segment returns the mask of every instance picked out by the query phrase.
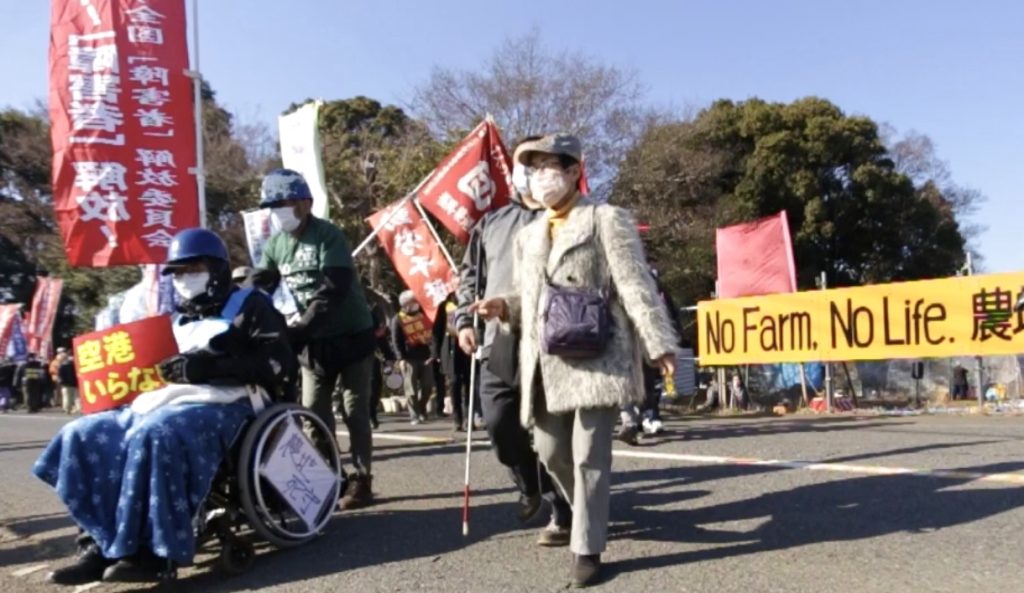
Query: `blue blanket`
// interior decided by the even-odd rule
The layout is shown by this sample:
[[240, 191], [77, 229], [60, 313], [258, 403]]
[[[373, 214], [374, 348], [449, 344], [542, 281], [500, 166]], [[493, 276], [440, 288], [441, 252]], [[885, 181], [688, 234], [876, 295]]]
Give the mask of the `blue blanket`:
[[145, 415], [136, 414], [128, 407], [83, 417], [66, 425], [50, 443], [33, 467], [34, 474], [55, 488], [76, 523], [93, 537], [106, 558], [115, 559], [131, 556], [143, 548], [179, 564], [190, 564], [195, 553], [194, 518], [210, 489], [213, 477], [252, 409], [248, 400], [230, 404], [182, 404], [165, 406]]

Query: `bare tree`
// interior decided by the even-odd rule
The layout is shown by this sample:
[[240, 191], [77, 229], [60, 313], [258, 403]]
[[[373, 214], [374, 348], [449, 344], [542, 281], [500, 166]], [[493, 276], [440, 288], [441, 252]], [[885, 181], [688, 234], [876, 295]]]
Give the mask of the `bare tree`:
[[910, 178], [923, 196], [944, 200], [954, 214], [963, 235], [967, 240], [967, 246], [976, 264], [982, 261], [977, 241], [987, 228], [983, 225], [978, 224], [973, 218], [987, 198], [977, 189], [958, 184], [954, 181], [948, 163], [939, 157], [933, 139], [912, 129], [901, 134], [893, 125], [883, 123], [880, 127], [880, 134], [898, 171]]
[[506, 39], [476, 70], [454, 70], [436, 67], [429, 79], [415, 90], [410, 110], [425, 122], [436, 136], [449, 139], [467, 132], [489, 113], [495, 118], [508, 144], [525, 135], [563, 131], [579, 135], [584, 144], [587, 172], [596, 193], [606, 196], [621, 159], [642, 132], [648, 117], [641, 103], [644, 91], [635, 71], [607, 65], [579, 52], [555, 51], [544, 44], [537, 30], [522, 37]]

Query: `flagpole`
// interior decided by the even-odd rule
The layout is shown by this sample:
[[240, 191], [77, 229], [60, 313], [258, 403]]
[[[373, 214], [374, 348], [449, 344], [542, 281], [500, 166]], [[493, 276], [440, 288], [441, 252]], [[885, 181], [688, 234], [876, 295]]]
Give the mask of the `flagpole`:
[[198, 0], [193, 0], [192, 4], [193, 26], [193, 62], [190, 74], [193, 79], [194, 91], [194, 110], [196, 145], [196, 167], [195, 171], [198, 196], [199, 220], [200, 227], [206, 228], [206, 204], [205, 181], [203, 127], [201, 85], [202, 80], [200, 70]]
[[402, 204], [410, 199], [414, 198], [416, 194], [422, 187], [433, 175], [433, 171], [420, 181], [414, 189], [396, 203], [396, 206], [384, 217], [376, 228], [355, 248], [351, 254], [353, 258], [357, 256], [376, 236], [385, 226], [400, 210], [397, 206]]
[[445, 246], [426, 213], [418, 201], [414, 197], [413, 203], [419, 212], [448, 262], [455, 271], [459, 268]]

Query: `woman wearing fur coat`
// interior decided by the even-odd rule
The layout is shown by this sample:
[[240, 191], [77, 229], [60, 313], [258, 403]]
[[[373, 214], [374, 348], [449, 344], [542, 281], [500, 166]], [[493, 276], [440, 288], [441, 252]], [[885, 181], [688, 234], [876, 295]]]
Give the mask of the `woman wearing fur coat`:
[[[558, 133], [544, 137], [517, 150], [517, 160], [529, 169], [529, 185], [534, 198], [544, 205], [548, 213], [521, 230], [515, 242], [515, 289], [511, 295], [479, 301], [474, 308], [486, 319], [497, 318], [517, 326], [522, 335], [520, 357], [522, 377], [521, 422], [533, 430], [537, 453], [574, 509], [570, 548], [573, 553], [572, 582], [579, 588], [600, 581], [600, 556], [607, 543], [613, 432], [622, 405], [643, 400], [642, 355], [657, 363], [664, 373], [673, 373], [677, 341], [651, 276], [646, 271], [646, 261], [634, 219], [627, 211], [613, 206], [588, 202], [579, 191], [582, 150], [578, 138]], [[611, 336], [602, 352], [586, 359], [549, 354], [542, 343], [549, 286], [606, 290], [611, 316]]]

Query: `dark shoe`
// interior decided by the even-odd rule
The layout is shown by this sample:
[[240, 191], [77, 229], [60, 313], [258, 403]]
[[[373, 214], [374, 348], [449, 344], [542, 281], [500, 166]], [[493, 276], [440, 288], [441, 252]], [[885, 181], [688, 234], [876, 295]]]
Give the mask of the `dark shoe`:
[[537, 540], [538, 545], [544, 547], [561, 547], [570, 545], [571, 532], [570, 528], [565, 527], [561, 527], [552, 522], [539, 532]]
[[639, 431], [636, 426], [628, 425], [623, 425], [616, 435], [616, 439], [629, 445], [634, 446], [638, 445], [638, 439]]
[[601, 566], [600, 555], [574, 555], [574, 562], [572, 570], [572, 580], [571, 585], [575, 588], [584, 588], [598, 583], [601, 575]]
[[519, 507], [517, 511], [517, 518], [522, 523], [529, 522], [541, 510], [543, 499], [538, 493], [533, 495], [520, 495], [519, 502]]
[[47, 580], [52, 583], [62, 585], [81, 585], [101, 580], [104, 575], [104, 571], [114, 562], [103, 557], [97, 545], [91, 545], [82, 551], [74, 564], [55, 570], [47, 575]]
[[149, 555], [122, 559], [105, 569], [102, 578], [104, 582], [139, 583], [162, 581], [174, 574], [175, 568], [174, 564], [165, 559]]
[[351, 510], [365, 507], [373, 504], [372, 481], [372, 476], [355, 474], [351, 478], [345, 494], [339, 502], [339, 508], [343, 510]]

